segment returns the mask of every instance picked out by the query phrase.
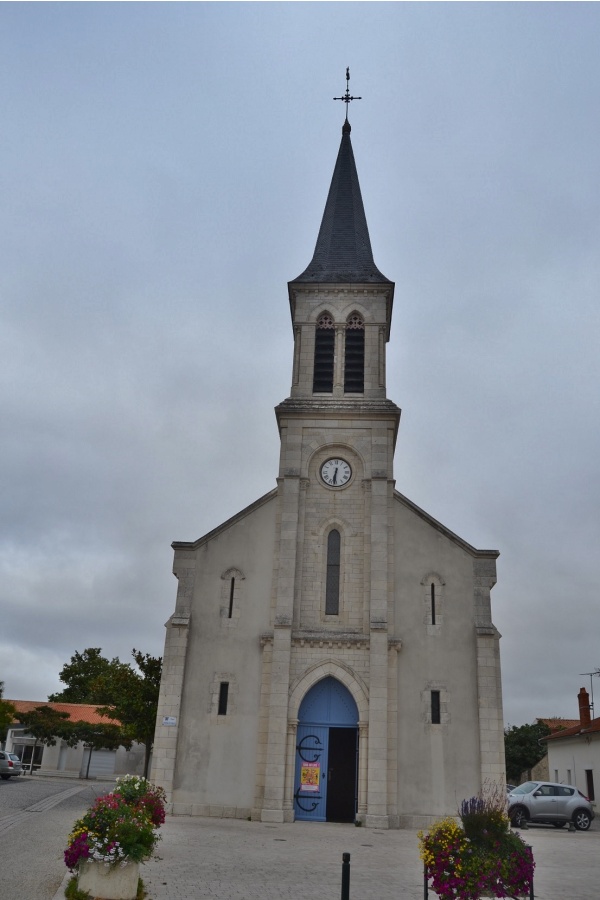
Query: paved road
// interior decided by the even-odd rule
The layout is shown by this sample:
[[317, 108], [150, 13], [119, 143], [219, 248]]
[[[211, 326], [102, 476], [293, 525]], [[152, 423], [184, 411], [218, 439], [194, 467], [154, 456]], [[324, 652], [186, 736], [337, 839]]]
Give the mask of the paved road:
[[63, 853], [67, 836], [75, 820], [80, 817], [97, 795], [113, 788], [113, 784], [105, 783], [37, 778], [34, 774], [0, 782], [0, 893], [3, 900], [52, 900], [63, 879], [65, 872]]
[[[322, 900], [339, 900], [342, 852], [351, 852], [351, 900], [423, 900], [422, 872], [415, 833], [408, 831], [380, 831], [341, 825], [299, 822], [285, 826], [232, 820], [169, 817], [163, 828], [157, 857], [141, 868], [149, 900], [304, 900], [312, 895]], [[110, 783], [43, 780], [34, 777], [0, 783], [0, 891], [2, 900], [65, 900], [62, 888], [66, 871], [62, 856], [66, 839], [73, 823], [99, 794], [113, 788]], [[540, 827], [522, 833], [533, 849], [536, 865], [535, 900], [597, 900], [600, 896], [600, 825], [597, 820], [587, 833]]]
[[[416, 833], [409, 831], [381, 831], [342, 825], [301, 822], [277, 826], [245, 821], [177, 817], [166, 820], [158, 858], [141, 867], [150, 900], [306, 900], [312, 896], [321, 900], [338, 900], [340, 895], [342, 852], [351, 852], [351, 900], [423, 900], [422, 865], [419, 858]], [[600, 896], [600, 830], [595, 822], [592, 831], [575, 833], [541, 826], [523, 832], [523, 836], [532, 847], [537, 865], [535, 883], [535, 900], [597, 900]], [[436, 895], [430, 890], [430, 900], [436, 900]]]

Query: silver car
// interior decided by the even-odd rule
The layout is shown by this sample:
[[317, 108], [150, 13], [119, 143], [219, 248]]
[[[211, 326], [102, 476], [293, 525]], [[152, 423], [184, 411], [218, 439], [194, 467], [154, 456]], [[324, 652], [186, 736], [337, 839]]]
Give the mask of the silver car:
[[594, 812], [590, 802], [576, 787], [564, 784], [536, 781], [527, 781], [511, 791], [508, 795], [508, 815], [513, 826], [520, 827], [528, 821], [555, 825], [558, 829], [571, 821], [578, 830], [588, 830], [594, 817]]
[[12, 776], [18, 776], [22, 774], [22, 766], [21, 761], [16, 754], [0, 750], [0, 776], [3, 780], [7, 780]]

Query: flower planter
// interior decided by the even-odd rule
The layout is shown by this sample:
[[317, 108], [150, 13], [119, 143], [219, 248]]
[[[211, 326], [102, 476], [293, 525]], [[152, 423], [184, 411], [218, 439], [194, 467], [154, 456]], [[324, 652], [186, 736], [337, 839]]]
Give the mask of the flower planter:
[[[482, 889], [477, 896], [478, 900], [487, 900], [487, 898], [512, 898], [512, 900], [535, 900], [533, 878], [532, 876], [527, 890], [516, 894], [512, 892], [513, 888], [505, 887], [501, 884], [496, 884], [496, 890], [492, 890]], [[427, 864], [424, 867], [424, 897], [429, 898], [431, 892], [437, 899], [438, 893], [434, 888], [429, 886], [429, 882], [431, 874], [428, 869]], [[460, 900], [464, 894], [459, 892], [450, 894], [457, 900]], [[443, 887], [443, 896], [448, 896]], [[496, 892], [500, 889], [501, 893]]]
[[165, 794], [163, 789], [151, 784], [144, 778], [129, 775], [117, 779], [115, 791], [99, 796], [83, 816], [75, 822], [64, 853], [65, 864], [71, 872], [77, 872], [78, 888], [98, 900], [136, 900], [139, 879], [139, 864], [152, 856], [157, 842], [160, 838], [156, 831], [165, 820]]
[[109, 866], [104, 863], [91, 860], [82, 860], [79, 865], [78, 874], [78, 888], [83, 891], [87, 891], [95, 900], [136, 900], [139, 876], [139, 862], [130, 862], [114, 867]]
[[[533, 879], [532, 877], [528, 892], [516, 895], [510, 892], [498, 894], [490, 890], [483, 890], [478, 895], [478, 900], [488, 900], [488, 898], [496, 898], [500, 897], [509, 898], [513, 900], [535, 900], [533, 884]], [[432, 893], [437, 899], [438, 895], [433, 888], [429, 886], [429, 873], [426, 865], [424, 868], [424, 898], [429, 898]], [[455, 894], [455, 898], [460, 898], [461, 894]]]
[[430, 889], [441, 900], [481, 900], [486, 897], [519, 899], [525, 897], [534, 900], [533, 879], [535, 865], [530, 847], [519, 837], [508, 830], [508, 821], [502, 809], [496, 809], [491, 804], [489, 809], [478, 810], [478, 797], [461, 805], [461, 818], [465, 828], [449, 817], [434, 823], [427, 834], [419, 832], [422, 859], [424, 863], [424, 897], [428, 898]]

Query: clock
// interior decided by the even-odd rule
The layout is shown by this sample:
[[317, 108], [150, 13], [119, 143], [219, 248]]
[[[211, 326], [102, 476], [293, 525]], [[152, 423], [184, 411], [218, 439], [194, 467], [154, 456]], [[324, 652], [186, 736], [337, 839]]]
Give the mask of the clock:
[[352, 473], [351, 466], [344, 460], [340, 458], [332, 458], [323, 463], [320, 469], [320, 475], [325, 484], [331, 487], [339, 487], [347, 484], [351, 477]]

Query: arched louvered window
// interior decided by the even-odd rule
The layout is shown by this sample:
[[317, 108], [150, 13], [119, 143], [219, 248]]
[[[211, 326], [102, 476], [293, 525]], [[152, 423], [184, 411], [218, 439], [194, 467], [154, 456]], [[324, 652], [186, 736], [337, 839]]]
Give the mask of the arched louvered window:
[[315, 337], [315, 349], [313, 379], [313, 393], [331, 393], [333, 389], [334, 367], [335, 327], [332, 317], [324, 312], [317, 321]]
[[339, 615], [339, 596], [340, 574], [340, 558], [341, 536], [338, 530], [334, 529], [329, 532], [327, 539], [327, 559], [326, 582], [325, 615]]
[[344, 389], [345, 393], [364, 393], [364, 365], [365, 333], [364, 322], [361, 316], [355, 313], [347, 319], [345, 335], [345, 352]]

